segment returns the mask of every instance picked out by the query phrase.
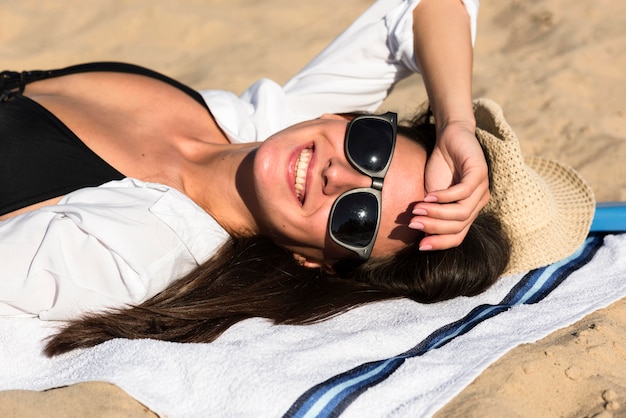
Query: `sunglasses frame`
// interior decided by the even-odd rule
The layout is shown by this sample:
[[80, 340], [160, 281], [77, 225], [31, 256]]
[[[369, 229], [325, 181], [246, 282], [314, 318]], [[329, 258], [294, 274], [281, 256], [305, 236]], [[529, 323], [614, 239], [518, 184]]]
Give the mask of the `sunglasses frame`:
[[[381, 115], [360, 115], [351, 120], [347, 128], [344, 144], [344, 152], [347, 159], [354, 168], [361, 173], [371, 178], [372, 182], [369, 187], [357, 188], [349, 190], [339, 195], [333, 204], [330, 212], [328, 224], [328, 232], [330, 237], [336, 244], [357, 254], [360, 262], [364, 262], [369, 259], [375, 243], [380, 225], [382, 206], [382, 192], [384, 180], [392, 161], [395, 149], [397, 134], [397, 114], [393, 112], [388, 112]], [[373, 237], [365, 247], [356, 246], [342, 242], [339, 238], [335, 237], [331, 229], [332, 221], [337, 205], [343, 198], [356, 193], [366, 193], [374, 196], [377, 203], [377, 217]], [[363, 167], [353, 160], [348, 149], [349, 138], [353, 126], [357, 121], [368, 120], [381, 120], [387, 122], [392, 128], [392, 138], [390, 156], [384, 167], [380, 171], [374, 172]]]

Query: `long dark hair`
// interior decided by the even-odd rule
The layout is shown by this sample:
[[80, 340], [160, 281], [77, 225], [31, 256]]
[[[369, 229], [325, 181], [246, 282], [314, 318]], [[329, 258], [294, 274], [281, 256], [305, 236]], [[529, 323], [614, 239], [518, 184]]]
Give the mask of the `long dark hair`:
[[[413, 245], [388, 258], [375, 259], [342, 274], [330, 274], [318, 269], [304, 268], [295, 262], [291, 253], [264, 237], [233, 238], [212, 258], [141, 305], [99, 313], [90, 313], [67, 324], [62, 330], [47, 341], [45, 354], [52, 356], [78, 348], [90, 347], [114, 338], [148, 338], [181, 342], [211, 342], [231, 326], [242, 320], [253, 317], [267, 318], [278, 324], [307, 324], [317, 322], [370, 302], [394, 298], [407, 297], [422, 303], [434, 302], [462, 295], [470, 296], [480, 293], [493, 284], [506, 268], [509, 258], [509, 240], [497, 216], [482, 212], [471, 226], [462, 244], [449, 250], [422, 252]], [[429, 111], [422, 112], [408, 123], [399, 127], [398, 132], [419, 142], [430, 154], [436, 136]]]

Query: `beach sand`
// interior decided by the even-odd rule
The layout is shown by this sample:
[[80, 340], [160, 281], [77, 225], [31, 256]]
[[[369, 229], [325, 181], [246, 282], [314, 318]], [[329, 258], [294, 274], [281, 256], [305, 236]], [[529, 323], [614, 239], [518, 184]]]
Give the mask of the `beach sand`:
[[[361, 0], [298, 2], [275, 0], [256, 2], [245, 0], [89, 0], [23, 0], [19, 2], [0, 0], [0, 60], [2, 69], [49, 69], [86, 61], [111, 60], [136, 63], [158, 70], [198, 89], [217, 88], [240, 92], [262, 76], [284, 83], [372, 2]], [[474, 65], [474, 97], [490, 97], [502, 105], [507, 119], [518, 134], [524, 153], [554, 158], [575, 167], [590, 183], [599, 201], [626, 201], [626, 2], [600, 0], [592, 2], [557, 0], [482, 0]], [[622, 300], [536, 342], [517, 347], [498, 360], [436, 415], [440, 417], [626, 417], [626, 301]], [[0, 392], [0, 416], [82, 416], [147, 417], [153, 414], [112, 384], [95, 382], [41, 392], [17, 391]], [[383, 106], [407, 115], [427, 97], [420, 78], [416, 75], [401, 83]]]

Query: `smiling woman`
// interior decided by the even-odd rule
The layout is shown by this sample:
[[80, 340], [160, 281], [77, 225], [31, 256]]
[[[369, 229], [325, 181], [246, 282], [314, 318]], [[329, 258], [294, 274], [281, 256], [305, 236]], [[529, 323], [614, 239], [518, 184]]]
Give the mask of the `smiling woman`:
[[[348, 252], [357, 252], [359, 256], [346, 257], [345, 253], [320, 269], [310, 258], [298, 257], [300, 264], [293, 261], [294, 254], [276, 238], [270, 239], [262, 235], [234, 238], [221, 249], [218, 255], [149, 300], [135, 307], [102, 314], [89, 314], [68, 326], [48, 342], [46, 350], [47, 355], [56, 355], [76, 348], [89, 347], [114, 338], [149, 338], [183, 342], [211, 342], [231, 326], [244, 319], [254, 317], [268, 318], [277, 324], [307, 324], [322, 320], [370, 302], [393, 298], [408, 297], [420, 302], [433, 302], [461, 295], [475, 295], [487, 289], [506, 269], [509, 259], [509, 240], [500, 220], [486, 211], [476, 219], [461, 246], [449, 250], [434, 252], [420, 252], [414, 242], [380, 235], [364, 242], [365, 247], [385, 240], [394, 242], [402, 247], [389, 253], [363, 257], [360, 246], [355, 250], [349, 245]], [[388, 179], [385, 187], [405, 189], [407, 179], [423, 181], [422, 171], [415, 168], [415, 151], [424, 154], [431, 152], [435, 142], [434, 126], [429, 123], [429, 114], [421, 114], [412, 121], [412, 125], [397, 127], [406, 146], [404, 154], [394, 153], [390, 168], [398, 156], [408, 157], [401, 178]], [[401, 204], [389, 206], [383, 196], [383, 217], [372, 222], [374, 229], [390, 230], [397, 226], [409, 233], [418, 234], [398, 219], [402, 215], [391, 208], [406, 206], [413, 200], [409, 195], [396, 195]], [[310, 226], [304, 230], [294, 227], [294, 233], [311, 236], [319, 235], [323, 242], [334, 232], [323, 232], [332, 227], [333, 221], [328, 219], [328, 209], [318, 210], [318, 206], [329, 206], [332, 200], [325, 197], [321, 203], [313, 202], [314, 210], [326, 216], [318, 226], [313, 220], [296, 216], [291, 217]], [[275, 215], [279, 220], [299, 206], [288, 191], [283, 193], [291, 203], [283, 201], [274, 208], [287, 207]], [[321, 166], [326, 167], [329, 162], [340, 157], [340, 153], [331, 153], [332, 157], [318, 156]], [[343, 140], [337, 139], [336, 149], [348, 149]], [[324, 145], [312, 147], [322, 155]], [[338, 198], [352, 195], [352, 188]], [[289, 155], [292, 147], [287, 147], [282, 154]], [[348, 231], [346, 236], [354, 236], [355, 231]]]
[[[114, 337], [163, 339], [177, 341], [211, 341], [236, 322], [257, 315], [279, 323], [304, 324], [321, 320], [368, 302], [403, 297], [426, 303], [483, 291], [502, 274], [549, 263], [573, 251], [588, 228], [589, 199], [581, 199], [580, 222], [562, 226], [573, 238], [556, 253], [531, 254], [536, 235], [517, 225], [537, 212], [517, 209], [530, 189], [547, 201], [554, 194], [549, 182], [527, 174], [517, 143], [493, 105], [470, 101], [471, 45], [477, 4], [469, 0], [379, 0], [314, 60], [283, 87], [264, 78], [239, 96], [220, 90], [195, 91], [163, 75], [128, 63], [90, 63], [49, 71], [3, 72], [0, 76], [0, 159], [0, 170], [0, 315], [28, 315], [71, 322], [47, 346], [48, 355], [90, 346]], [[429, 106], [408, 122], [399, 123], [395, 114], [372, 115], [398, 80], [422, 70], [429, 95]], [[575, 174], [567, 172], [572, 184], [563, 185], [568, 197], [589, 195]], [[494, 173], [493, 200], [483, 209], [489, 197], [487, 159]], [[506, 194], [518, 187], [521, 194]]]

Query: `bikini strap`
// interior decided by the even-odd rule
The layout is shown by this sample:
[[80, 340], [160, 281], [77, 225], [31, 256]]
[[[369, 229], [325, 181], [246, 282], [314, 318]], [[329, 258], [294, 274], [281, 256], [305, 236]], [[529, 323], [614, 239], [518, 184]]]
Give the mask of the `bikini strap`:
[[32, 82], [44, 79], [79, 73], [103, 71], [106, 72], [117, 72], [128, 73], [147, 76], [167, 83], [185, 92], [200, 104], [208, 110], [208, 108], [203, 98], [198, 92], [183, 84], [169, 77], [149, 69], [137, 65], [115, 62], [95, 62], [91, 63], [80, 64], [60, 69], [41, 71], [41, 70], [17, 72], [13, 71], [2, 71], [0, 74], [0, 102], [8, 100], [18, 94], [22, 94], [26, 85]]
[[2, 71], [0, 74], [0, 101], [6, 101], [18, 94], [22, 94], [27, 84], [42, 79], [47, 78], [51, 76], [52, 71], [41, 71], [38, 70], [34, 71], [25, 71], [21, 72], [11, 71]]

